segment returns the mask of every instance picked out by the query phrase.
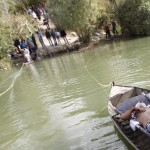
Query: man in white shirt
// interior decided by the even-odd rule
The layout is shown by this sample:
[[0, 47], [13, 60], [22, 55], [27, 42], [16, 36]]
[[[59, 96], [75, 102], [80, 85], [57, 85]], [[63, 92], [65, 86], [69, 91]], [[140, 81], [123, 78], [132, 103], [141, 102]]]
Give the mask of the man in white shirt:
[[23, 49], [24, 57], [28, 63], [29, 62], [31, 61], [31, 58], [29, 50], [26, 48]]
[[37, 16], [33, 10], [31, 13], [31, 16], [35, 19], [37, 19]]

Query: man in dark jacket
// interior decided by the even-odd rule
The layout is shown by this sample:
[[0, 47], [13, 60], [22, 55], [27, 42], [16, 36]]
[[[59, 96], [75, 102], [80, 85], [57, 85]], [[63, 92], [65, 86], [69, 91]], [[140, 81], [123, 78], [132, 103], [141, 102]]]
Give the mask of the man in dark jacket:
[[51, 39], [51, 34], [49, 30], [47, 28], [45, 31], [45, 35], [51, 46], [53, 46], [53, 43]]
[[32, 60], [35, 60], [37, 57], [37, 48], [33, 42], [32, 43], [32, 39], [30, 39], [27, 35], [27, 43], [30, 53]]
[[14, 41], [14, 45], [16, 49], [17, 53], [21, 53], [20, 43], [19, 39], [15, 39]]
[[69, 43], [66, 37], [67, 34], [66, 34], [65, 30], [61, 29], [63, 30], [60, 30], [60, 34], [61, 36], [64, 40], [65, 44], [69, 44]]
[[111, 22], [112, 26], [112, 31], [114, 35], [118, 34], [117, 30], [116, 29], [116, 22], [114, 20]]
[[32, 41], [34, 44], [37, 50], [37, 48], [38, 48], [34, 34], [30, 32]]

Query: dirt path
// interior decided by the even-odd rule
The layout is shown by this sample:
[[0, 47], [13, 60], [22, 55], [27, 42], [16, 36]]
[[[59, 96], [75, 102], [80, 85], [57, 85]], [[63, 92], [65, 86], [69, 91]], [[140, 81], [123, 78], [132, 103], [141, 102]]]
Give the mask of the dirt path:
[[[69, 45], [66, 45], [63, 39], [61, 37], [60, 39], [60, 43], [57, 44], [59, 45], [54, 46], [50, 46], [49, 41], [46, 39], [45, 34], [45, 29], [47, 29], [47, 26], [45, 25], [43, 25], [43, 18], [42, 16], [41, 21], [38, 20], [40, 30], [41, 30], [43, 37], [44, 42], [48, 50], [48, 52], [55, 53], [57, 53], [65, 51], [67, 46], [72, 46], [74, 42], [75, 43], [77, 40], [78, 42], [78, 37], [73, 34], [73, 32], [69, 33], [70, 32], [67, 32], [67, 36], [66, 37], [69, 43]], [[43, 55], [46, 55], [47, 51], [43, 50], [43, 49], [40, 44], [41, 43], [38, 43], [39, 49], [39, 54], [41, 55], [45, 54]], [[51, 22], [53, 21], [49, 19], [49, 24], [50, 28], [53, 28], [54, 30], [55, 26], [53, 22]]]

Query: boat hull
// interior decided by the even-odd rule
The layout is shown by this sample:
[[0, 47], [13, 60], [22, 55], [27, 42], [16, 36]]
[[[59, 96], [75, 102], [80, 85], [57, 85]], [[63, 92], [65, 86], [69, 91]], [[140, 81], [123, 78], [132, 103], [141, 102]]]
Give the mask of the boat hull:
[[137, 131], [133, 131], [130, 126], [130, 121], [126, 121], [120, 122], [114, 117], [119, 113], [115, 110], [117, 110], [117, 106], [122, 103], [127, 102], [127, 100], [135, 97], [142, 94], [146, 94], [150, 93], [150, 90], [148, 89], [138, 88], [140, 87], [125, 86], [117, 85], [113, 84], [111, 90], [109, 97], [108, 106], [108, 111], [112, 121], [115, 127], [119, 132], [132, 147], [133, 149], [138, 150], [149, 150], [150, 148], [150, 134], [145, 131], [145, 129], [144, 129], [140, 126], [135, 130]]

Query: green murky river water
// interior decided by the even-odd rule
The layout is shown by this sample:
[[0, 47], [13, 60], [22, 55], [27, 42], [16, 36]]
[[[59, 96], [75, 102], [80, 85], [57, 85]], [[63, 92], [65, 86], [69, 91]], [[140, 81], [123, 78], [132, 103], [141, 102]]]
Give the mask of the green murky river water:
[[104, 45], [100, 45], [96, 48], [84, 51], [71, 53], [49, 59], [42, 60], [25, 67], [19, 73], [20, 67], [12, 68], [12, 70], [0, 73], [0, 93], [3, 93], [9, 86], [13, 85], [12, 89], [3, 95], [0, 96], [0, 150], [116, 150], [114, 149], [125, 150], [130, 149], [124, 142], [116, 132], [109, 117], [107, 109], [107, 104], [110, 87], [101, 86], [101, 84], [107, 85], [112, 81], [124, 85], [133, 85], [146, 88], [150, 88], [150, 37], [137, 39], [128, 41], [116, 42]]

